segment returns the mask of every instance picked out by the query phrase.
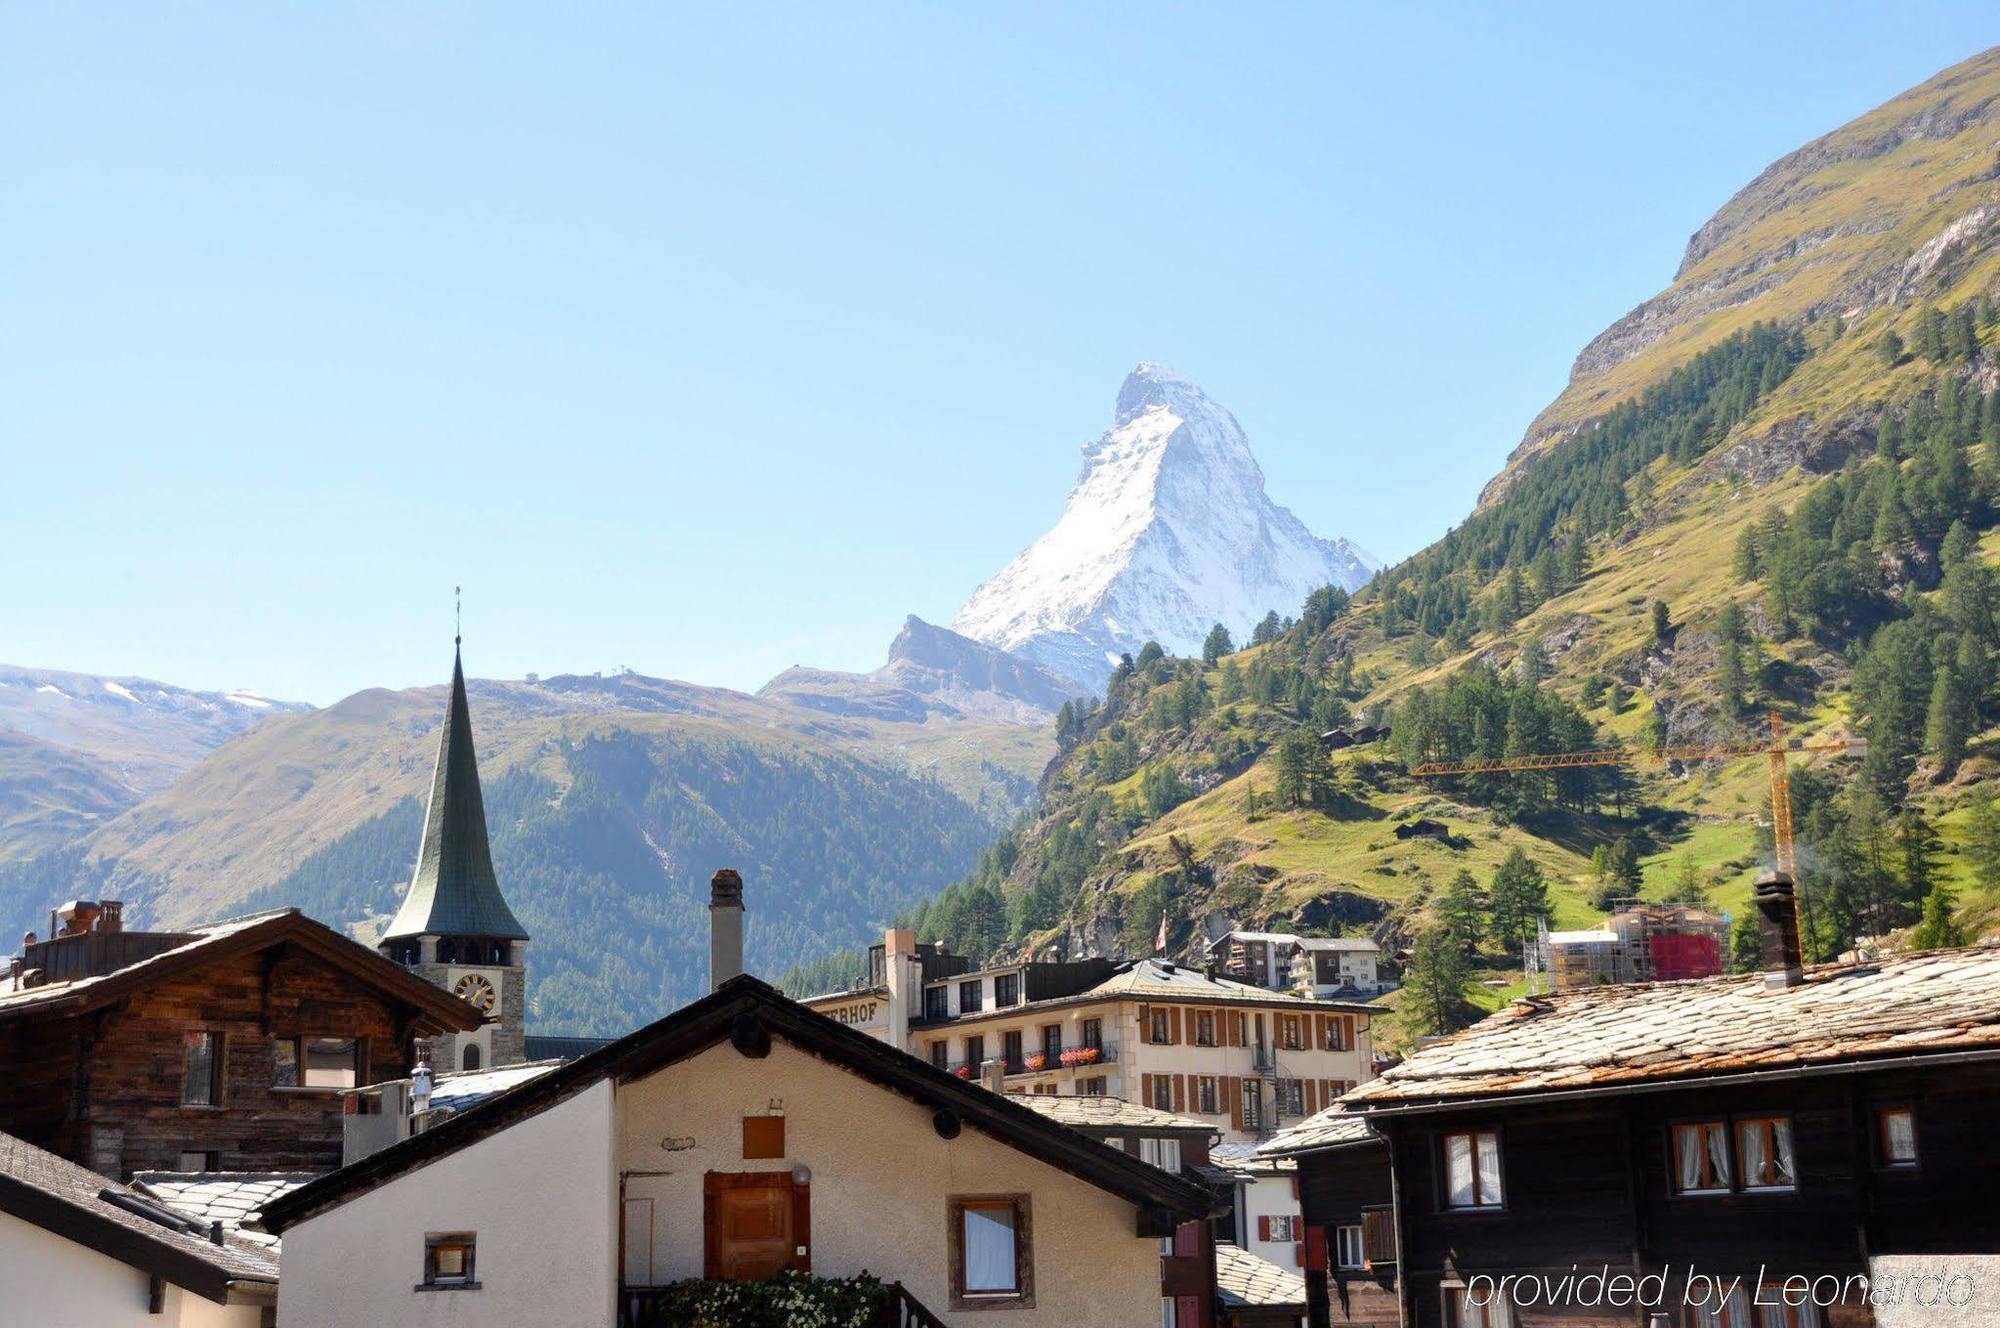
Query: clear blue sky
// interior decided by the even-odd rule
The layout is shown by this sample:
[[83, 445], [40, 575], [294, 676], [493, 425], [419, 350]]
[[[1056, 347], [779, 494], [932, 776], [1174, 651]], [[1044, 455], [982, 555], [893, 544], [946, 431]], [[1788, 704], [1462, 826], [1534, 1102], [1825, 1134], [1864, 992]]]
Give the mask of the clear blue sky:
[[359, 687], [440, 681], [448, 668], [451, 585], [466, 583], [468, 667], [487, 677], [615, 667], [751, 688], [791, 662], [871, 668], [907, 611], [946, 622], [970, 589], [1050, 524], [1131, 363], [1166, 360], [1237, 412], [1281, 503], [1393, 560], [1458, 521], [1590, 335], [1669, 280], [1687, 234], [1769, 161], [2000, 38], [1992, 4], [1620, 6], [752, 6], [409, 4], [9, 5], [0, 11], [1, 234], [0, 659], [331, 701]]

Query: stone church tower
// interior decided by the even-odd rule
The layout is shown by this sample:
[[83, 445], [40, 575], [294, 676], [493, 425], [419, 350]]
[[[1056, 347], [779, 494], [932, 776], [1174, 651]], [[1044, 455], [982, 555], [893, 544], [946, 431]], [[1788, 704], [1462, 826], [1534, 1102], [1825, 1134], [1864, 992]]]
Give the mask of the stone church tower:
[[487, 1068], [525, 1060], [525, 949], [529, 938], [502, 896], [492, 864], [462, 667], [455, 644], [454, 672], [416, 869], [399, 909], [383, 936], [379, 947], [386, 956], [473, 1003], [488, 1015], [487, 1024], [473, 1033], [449, 1034], [430, 1041], [431, 1061], [438, 1072]]

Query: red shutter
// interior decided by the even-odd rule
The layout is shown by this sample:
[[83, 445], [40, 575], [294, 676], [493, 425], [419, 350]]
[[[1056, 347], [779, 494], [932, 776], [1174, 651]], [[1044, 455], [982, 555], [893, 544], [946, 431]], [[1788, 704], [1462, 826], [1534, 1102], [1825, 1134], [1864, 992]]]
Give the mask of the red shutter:
[[1303, 1267], [1309, 1270], [1326, 1271], [1329, 1264], [1326, 1228], [1319, 1226], [1307, 1226], [1305, 1233], [1304, 1260]]
[[1309, 1116], [1315, 1114], [1318, 1110], [1318, 1087], [1315, 1081], [1306, 1080], [1302, 1086], [1304, 1113]]
[[1301, 1269], [1305, 1269], [1306, 1247], [1303, 1243], [1295, 1243], [1293, 1249], [1295, 1265]]
[[1240, 1079], [1233, 1076], [1224, 1076], [1222, 1080], [1222, 1091], [1228, 1096], [1227, 1109], [1231, 1118], [1233, 1128], [1240, 1131], [1244, 1128], [1243, 1099], [1240, 1090]]
[[1178, 1113], [1185, 1110], [1185, 1076], [1178, 1074], [1170, 1075], [1171, 1085], [1171, 1091], [1172, 1110]]
[[1151, 1043], [1151, 1031], [1150, 1006], [1142, 1003], [1138, 1009], [1138, 1017], [1140, 1025], [1140, 1042], [1145, 1043]]
[[1182, 1040], [1181, 1016], [1183, 1011], [1178, 1007], [1171, 1007], [1169, 1013], [1169, 1044], [1174, 1045], [1180, 1044]]
[[1150, 1107], [1153, 1101], [1152, 1088], [1153, 1075], [1142, 1073], [1140, 1077], [1141, 1083], [1141, 1100], [1143, 1105]]
[[1271, 1221], [1269, 1215], [1263, 1215], [1258, 1217], [1258, 1240], [1268, 1242], [1271, 1238]]

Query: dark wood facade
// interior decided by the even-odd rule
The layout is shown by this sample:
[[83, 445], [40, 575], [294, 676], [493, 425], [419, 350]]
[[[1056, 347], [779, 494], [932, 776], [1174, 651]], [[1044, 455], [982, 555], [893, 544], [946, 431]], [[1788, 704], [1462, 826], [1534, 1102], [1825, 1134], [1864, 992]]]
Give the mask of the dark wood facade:
[[[1385, 1148], [1371, 1143], [1308, 1154], [1298, 1159], [1298, 1182], [1302, 1213], [1310, 1231], [1311, 1258], [1305, 1276], [1308, 1290], [1310, 1328], [1396, 1328], [1400, 1320], [1394, 1253], [1393, 1192]], [[1363, 1229], [1364, 1267], [1343, 1267], [1338, 1233], [1342, 1227]]]
[[[108, 1176], [122, 1179], [137, 1170], [182, 1170], [184, 1154], [212, 1154], [212, 1166], [238, 1171], [333, 1170], [341, 1161], [343, 1099], [336, 1088], [281, 1086], [278, 1058], [301, 1038], [357, 1039], [356, 1072], [368, 1082], [407, 1075], [418, 1036], [478, 1025], [473, 1007], [403, 972], [371, 951], [295, 914], [280, 914], [271, 923], [179, 947], [163, 958], [73, 984], [73, 995], [59, 983], [0, 1001], [0, 1129]], [[220, 1049], [213, 1105], [184, 1105], [186, 1038], [189, 1033], [213, 1033]]]
[[[1689, 1272], [1774, 1288], [1795, 1275], [1849, 1290], [1816, 1320], [1830, 1328], [1872, 1324], [1875, 1317], [1852, 1279], [1868, 1276], [1873, 1255], [2000, 1253], [2000, 1146], [1994, 1143], [1993, 1109], [2000, 1104], [2000, 1066], [1987, 1062], [1794, 1077], [1783, 1074], [1724, 1086], [1707, 1080], [1665, 1090], [1374, 1115], [1389, 1148], [1306, 1153], [1299, 1158], [1305, 1219], [1316, 1227], [1349, 1224], [1393, 1190], [1399, 1276], [1333, 1277], [1327, 1323], [1398, 1323], [1380, 1310], [1379, 1294], [1401, 1295], [1401, 1321], [1419, 1328], [1462, 1328], [1452, 1313], [1452, 1289], [1476, 1275], [1657, 1274], [1671, 1324], [1694, 1325], [1683, 1295]], [[1792, 1138], [1793, 1184], [1754, 1192], [1738, 1186], [1724, 1193], [1677, 1193], [1675, 1125], [1785, 1119]], [[1498, 1208], [1454, 1210], [1446, 1200], [1445, 1140], [1454, 1133], [1488, 1131], [1498, 1139], [1503, 1196]], [[1648, 1306], [1516, 1304], [1517, 1325], [1646, 1325]], [[1915, 1165], [1887, 1164], [1880, 1112], [1909, 1110], [1917, 1141]]]

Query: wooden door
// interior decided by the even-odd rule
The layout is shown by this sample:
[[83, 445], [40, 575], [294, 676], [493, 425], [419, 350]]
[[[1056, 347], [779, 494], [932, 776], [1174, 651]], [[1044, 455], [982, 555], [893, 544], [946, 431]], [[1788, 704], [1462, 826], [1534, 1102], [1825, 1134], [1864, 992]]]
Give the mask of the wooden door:
[[810, 1271], [808, 1187], [796, 1184], [788, 1172], [710, 1173], [705, 1178], [705, 1276], [713, 1280], [760, 1280], [788, 1267]]

